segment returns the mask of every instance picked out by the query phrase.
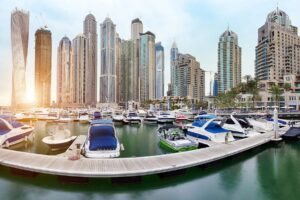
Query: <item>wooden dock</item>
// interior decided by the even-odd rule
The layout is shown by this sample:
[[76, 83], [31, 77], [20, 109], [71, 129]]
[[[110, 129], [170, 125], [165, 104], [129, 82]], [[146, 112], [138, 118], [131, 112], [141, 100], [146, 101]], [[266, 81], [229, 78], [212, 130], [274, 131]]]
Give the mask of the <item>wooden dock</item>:
[[[87, 136], [85, 135], [81, 135], [77, 136], [77, 137], [66, 151], [66, 152], [63, 153], [58, 155], [58, 156], [67, 157], [73, 156], [77, 154], [77, 144], [80, 144], [80, 150], [81, 150], [85, 141]], [[83, 158], [82, 154], [81, 157], [82, 158]]]
[[[68, 159], [66, 156], [74, 153], [73, 147], [76, 143], [70, 147], [71, 149], [66, 152], [65, 156], [57, 156], [43, 155], [24, 152], [14, 151], [6, 149], [0, 149], [0, 165], [32, 172], [56, 175], [60, 176], [83, 177], [108, 177], [112, 178], [117, 177], [132, 177], [170, 172], [206, 164], [239, 154], [245, 151], [259, 146], [269, 142], [273, 136], [273, 132], [269, 132], [261, 135], [250, 138], [240, 140], [227, 144], [213, 145], [207, 148], [191, 151], [178, 153], [144, 157], [119, 158], [109, 159], [90, 159], [82, 157], [78, 160], [73, 161]], [[83, 137], [79, 137], [77, 142], [81, 142], [78, 140], [83, 140]]]

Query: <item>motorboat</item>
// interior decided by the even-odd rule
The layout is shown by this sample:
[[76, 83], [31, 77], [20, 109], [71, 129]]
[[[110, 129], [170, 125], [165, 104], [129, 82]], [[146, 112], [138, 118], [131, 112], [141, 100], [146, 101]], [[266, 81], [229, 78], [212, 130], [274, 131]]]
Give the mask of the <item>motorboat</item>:
[[231, 131], [232, 135], [235, 137], [241, 138], [245, 138], [255, 136], [262, 134], [261, 133], [253, 129], [253, 127], [250, 123], [246, 118], [239, 117], [233, 116], [235, 115], [230, 115], [230, 117], [224, 118], [220, 123], [221, 126], [226, 129]]
[[166, 111], [161, 111], [158, 116], [158, 123], [173, 123], [175, 121], [176, 117], [172, 114], [170, 113], [172, 112]]
[[68, 113], [62, 113], [59, 117], [58, 119], [52, 121], [55, 121], [53, 122], [64, 123], [68, 123], [73, 121], [72, 117], [71, 119], [70, 116], [69, 117]]
[[226, 143], [231, 142], [235, 140], [231, 132], [231, 131], [228, 130], [224, 128], [219, 125], [219, 119], [214, 115], [201, 115], [191, 124], [186, 125], [187, 129], [187, 137], [196, 141], [200, 141], [201, 139], [208, 140], [219, 143]]
[[139, 109], [138, 112], [138, 116], [143, 118], [146, 117], [147, 113], [146, 111]]
[[78, 118], [79, 119], [77, 119], [79, 123], [90, 123], [90, 121], [91, 121], [88, 113], [86, 112], [81, 112], [83, 113], [79, 113]]
[[94, 120], [91, 124], [88, 131], [88, 135], [86, 140], [84, 144], [83, 151], [84, 156], [88, 157], [89, 158], [110, 158], [119, 157], [120, 153], [120, 144], [118, 140], [115, 128], [113, 124], [112, 120]]
[[72, 136], [70, 131], [61, 127], [59, 127], [55, 132], [54, 134], [47, 136], [42, 139], [42, 142], [49, 146], [50, 150], [53, 151], [64, 149], [70, 146], [77, 136]]
[[148, 124], [157, 124], [158, 119], [156, 115], [152, 112], [148, 112], [148, 113], [143, 120], [143, 123]]
[[18, 121], [25, 122], [29, 122], [35, 120], [35, 117], [30, 113], [20, 112], [22, 113], [19, 113], [15, 114], [15, 119]]
[[162, 147], [169, 150], [177, 152], [183, 151], [187, 151], [197, 149], [198, 145], [196, 142], [186, 137], [183, 133], [183, 131], [176, 126], [170, 125], [166, 125], [168, 126], [163, 126], [158, 129], [157, 131], [159, 138], [159, 142]]
[[186, 106], [185, 108], [182, 108], [177, 111], [177, 114], [186, 116], [187, 120], [189, 117], [190, 119], [194, 117], [194, 114], [190, 108], [189, 110]]
[[134, 124], [139, 124], [141, 123], [141, 119], [138, 115], [137, 112], [133, 111], [128, 111], [128, 112], [125, 116], [124, 121], [125, 123]]
[[1, 115], [0, 118], [0, 147], [3, 148], [3, 147], [8, 148], [13, 145], [17, 144], [24, 141], [28, 141], [30, 138], [34, 129], [32, 126], [26, 125], [23, 124], [17, 121], [11, 116]]
[[123, 124], [124, 120], [124, 116], [120, 114], [116, 115], [114, 115], [113, 114], [112, 119], [115, 124]]

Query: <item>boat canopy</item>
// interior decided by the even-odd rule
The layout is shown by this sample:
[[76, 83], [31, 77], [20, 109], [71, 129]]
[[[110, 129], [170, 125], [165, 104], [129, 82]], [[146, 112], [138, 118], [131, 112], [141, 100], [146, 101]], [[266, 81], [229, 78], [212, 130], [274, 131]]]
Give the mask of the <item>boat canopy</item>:
[[90, 123], [92, 124], [90, 125], [101, 124], [113, 125], [113, 121], [109, 119], [99, 119], [98, 120], [94, 120]]
[[7, 123], [4, 123], [6, 122], [2, 119], [0, 119], [0, 136], [3, 135], [4, 135], [9, 132], [11, 131], [11, 129]]
[[101, 125], [103, 126], [99, 126], [95, 125], [97, 126], [92, 126], [89, 131], [89, 142], [90, 140], [89, 150], [105, 150], [116, 149], [117, 147], [117, 140], [115, 137], [114, 128], [111, 126]]
[[17, 121], [16, 121], [14, 116], [4, 115], [0, 115], [0, 118], [5, 120], [14, 128], [18, 128], [23, 126], [23, 124]]
[[200, 115], [196, 118], [199, 119], [213, 119], [218, 117], [215, 115], [203, 114], [205, 115]]

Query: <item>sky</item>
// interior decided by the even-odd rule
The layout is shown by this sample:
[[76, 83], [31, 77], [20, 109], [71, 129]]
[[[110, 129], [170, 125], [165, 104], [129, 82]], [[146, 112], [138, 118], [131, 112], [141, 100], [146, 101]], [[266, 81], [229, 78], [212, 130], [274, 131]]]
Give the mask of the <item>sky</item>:
[[[173, 41], [176, 41], [179, 52], [192, 54], [200, 63], [201, 68], [207, 71], [206, 75], [208, 77], [217, 71], [217, 60], [218, 56], [217, 49], [219, 37], [228, 27], [238, 34], [240, 45], [242, 49], [242, 76], [247, 74], [254, 75], [255, 47], [257, 43], [257, 29], [264, 24], [268, 13], [276, 9], [277, 3], [281, 9], [289, 15], [293, 25], [300, 27], [300, 0], [294, 0], [151, 0], [46, 0], [0, 0], [0, 105], [9, 105], [11, 97], [12, 61], [10, 30], [10, 14], [16, 8], [29, 11], [30, 19], [29, 46], [26, 76], [27, 86], [27, 98], [33, 100], [34, 96], [34, 34], [37, 29], [46, 25], [52, 33], [52, 87], [51, 92], [52, 100], [56, 100], [56, 79], [57, 47], [62, 37], [67, 36], [72, 40], [79, 34], [83, 32], [83, 22], [86, 15], [92, 13], [96, 18], [98, 35], [99, 37], [100, 24], [109, 16], [116, 25], [116, 30], [122, 39], [130, 39], [130, 32], [131, 20], [138, 17], [142, 20], [145, 32], [150, 31], [156, 34], [156, 42], [161, 41], [165, 49], [165, 89], [170, 79], [170, 51]], [[100, 54], [98, 50], [98, 73], [100, 66]], [[209, 78], [206, 79], [206, 86], [207, 90], [209, 86]]]

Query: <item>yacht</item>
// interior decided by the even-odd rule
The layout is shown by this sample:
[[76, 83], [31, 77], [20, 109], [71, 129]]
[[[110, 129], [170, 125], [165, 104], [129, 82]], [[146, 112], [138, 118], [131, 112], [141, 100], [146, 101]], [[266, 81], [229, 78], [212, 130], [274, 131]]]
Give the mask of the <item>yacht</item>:
[[138, 115], [137, 112], [132, 111], [128, 111], [128, 112], [125, 116], [124, 122], [126, 123], [133, 124], [139, 124], [141, 123], [141, 119]]
[[168, 126], [163, 126], [159, 128], [157, 132], [159, 137], [159, 142], [161, 146], [168, 150], [174, 151], [176, 152], [187, 151], [197, 149], [198, 145], [196, 142], [186, 137], [183, 133], [183, 131], [176, 126], [172, 125], [166, 125]]
[[223, 128], [218, 124], [219, 120], [216, 115], [200, 115], [195, 121], [194, 123], [187, 125], [186, 124], [187, 130], [187, 134], [188, 138], [193, 139], [196, 141], [200, 141], [198, 140], [200, 139], [208, 140], [219, 143], [224, 143], [231, 142], [235, 140], [232, 134], [229, 130]]
[[161, 123], [173, 123], [175, 121], [176, 117], [168, 111], [161, 111], [158, 116], [158, 122]]
[[119, 157], [120, 153], [120, 144], [118, 140], [115, 128], [113, 124], [112, 120], [94, 120], [91, 124], [88, 131], [88, 135], [86, 140], [84, 144], [83, 151], [84, 156], [88, 157], [89, 158], [110, 158]]
[[14, 145], [23, 141], [28, 141], [29, 137], [31, 136], [34, 129], [32, 126], [22, 124], [22, 123], [15, 121], [14, 117], [2, 115], [0, 117], [0, 148], [4, 147], [8, 148], [13, 145]]
[[148, 112], [144, 119], [143, 118], [143, 123], [148, 124], [157, 124], [158, 119], [156, 115], [152, 112]]
[[79, 113], [78, 117], [78, 121], [81, 123], [90, 123], [90, 121], [91, 121], [88, 113], [86, 112], [81, 112], [83, 113]]

